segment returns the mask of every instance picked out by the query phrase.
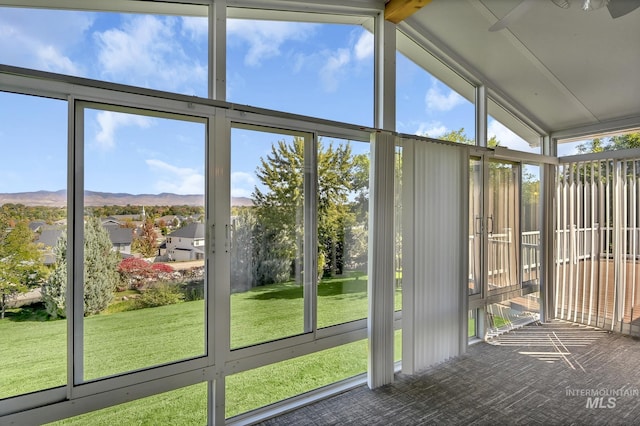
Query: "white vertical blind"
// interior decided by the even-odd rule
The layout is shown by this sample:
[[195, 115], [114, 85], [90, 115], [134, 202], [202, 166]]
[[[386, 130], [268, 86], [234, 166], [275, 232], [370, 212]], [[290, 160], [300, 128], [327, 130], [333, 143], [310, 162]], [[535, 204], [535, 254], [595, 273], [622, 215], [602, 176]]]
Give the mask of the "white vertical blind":
[[394, 218], [394, 182], [395, 136], [386, 132], [376, 132], [371, 135], [371, 147], [369, 223], [368, 292], [370, 298], [368, 323], [369, 351], [368, 385], [372, 389], [392, 382], [394, 374]]
[[463, 353], [465, 347], [466, 295], [468, 260], [468, 151], [466, 147], [427, 142], [423, 140], [405, 139], [403, 143], [403, 191], [402, 195], [403, 211], [403, 371], [410, 374]]
[[640, 284], [637, 279], [640, 269], [638, 258], [638, 227], [637, 210], [640, 203], [638, 190], [640, 159], [625, 160], [606, 159], [562, 164], [557, 168], [556, 201], [555, 317], [633, 334], [640, 334], [636, 291]]

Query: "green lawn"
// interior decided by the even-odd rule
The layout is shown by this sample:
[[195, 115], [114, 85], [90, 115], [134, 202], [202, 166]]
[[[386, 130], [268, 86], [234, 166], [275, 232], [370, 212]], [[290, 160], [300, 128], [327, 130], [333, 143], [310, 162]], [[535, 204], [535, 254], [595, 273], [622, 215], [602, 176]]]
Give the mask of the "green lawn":
[[[97, 315], [85, 319], [85, 379], [89, 380], [204, 354], [204, 305], [203, 300], [153, 308]], [[227, 415], [232, 416], [366, 371], [367, 357], [366, 340], [227, 377]], [[66, 384], [66, 320], [46, 321], [39, 312], [13, 310], [7, 319], [0, 321], [0, 335], [3, 343], [0, 348], [0, 399]], [[302, 333], [302, 288], [294, 284], [278, 284], [231, 295], [232, 317], [232, 346], [238, 347], [295, 334]], [[206, 386], [182, 389], [67, 420], [62, 424], [113, 424], [127, 418], [126, 423], [147, 424], [199, 424], [206, 411]], [[321, 327], [367, 317], [366, 277], [323, 280], [318, 289], [318, 323]], [[183, 416], [178, 422], [174, 416]], [[400, 306], [400, 296], [395, 301]]]

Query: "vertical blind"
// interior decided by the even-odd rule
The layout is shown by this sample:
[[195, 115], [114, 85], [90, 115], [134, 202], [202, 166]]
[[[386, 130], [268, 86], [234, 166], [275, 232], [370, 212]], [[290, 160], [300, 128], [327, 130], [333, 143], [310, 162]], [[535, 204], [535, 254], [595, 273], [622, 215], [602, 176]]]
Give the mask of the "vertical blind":
[[640, 205], [640, 160], [606, 160], [567, 163], [558, 166], [556, 189], [555, 274], [554, 291], [555, 317], [632, 334], [640, 335], [640, 302], [638, 296], [640, 288], [640, 238], [638, 218], [638, 209]]
[[467, 148], [415, 139], [404, 139], [402, 160], [403, 266], [403, 371], [410, 374], [461, 354], [466, 346], [466, 296], [468, 257], [468, 182], [469, 164]]

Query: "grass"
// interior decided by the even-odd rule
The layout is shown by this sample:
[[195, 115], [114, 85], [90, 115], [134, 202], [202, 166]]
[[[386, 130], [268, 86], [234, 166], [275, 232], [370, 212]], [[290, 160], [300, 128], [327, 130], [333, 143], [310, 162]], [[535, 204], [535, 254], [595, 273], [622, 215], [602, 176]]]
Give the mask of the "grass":
[[[107, 313], [85, 318], [85, 379], [90, 380], [204, 354], [204, 301], [187, 302], [155, 308], [130, 310], [118, 306], [119, 300], [110, 307]], [[9, 312], [8, 318], [0, 322], [0, 334], [4, 343], [0, 346], [0, 399], [66, 384], [66, 320], [45, 320], [41, 310], [24, 308]], [[227, 377], [227, 416], [235, 415], [366, 371], [367, 358], [366, 341], [361, 341]], [[239, 347], [301, 333], [303, 321], [302, 287], [289, 283], [261, 287], [231, 295], [232, 320], [232, 347]], [[206, 416], [206, 386], [201, 386], [198, 391], [182, 389], [66, 420], [60, 424], [124, 424], [165, 424], [169, 423], [200, 424], [203, 410]], [[327, 326], [367, 317], [366, 276], [352, 278], [323, 280], [318, 289], [318, 326]], [[396, 332], [396, 359], [400, 350], [400, 334]], [[396, 297], [397, 307], [401, 302], [400, 297]], [[178, 421], [173, 416], [185, 416]]]

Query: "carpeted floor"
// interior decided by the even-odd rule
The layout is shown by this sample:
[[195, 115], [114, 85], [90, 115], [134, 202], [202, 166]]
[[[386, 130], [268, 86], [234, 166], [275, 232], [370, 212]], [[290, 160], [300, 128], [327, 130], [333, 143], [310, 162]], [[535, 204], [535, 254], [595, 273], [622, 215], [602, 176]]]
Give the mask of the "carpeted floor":
[[536, 424], [547, 425], [578, 425], [611, 424], [640, 425], [640, 340], [592, 328], [559, 322], [547, 324], [533, 324], [499, 337], [492, 342], [471, 345], [466, 354], [413, 376], [397, 375], [394, 383], [375, 390], [363, 386], [331, 398], [266, 421], [262, 425], [486, 425]]

